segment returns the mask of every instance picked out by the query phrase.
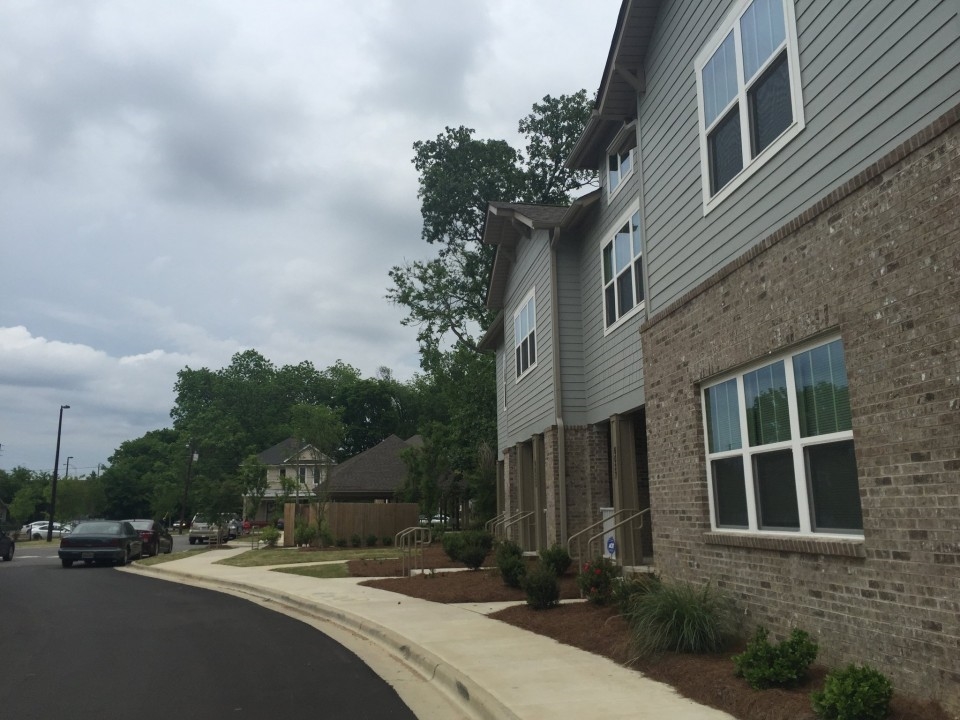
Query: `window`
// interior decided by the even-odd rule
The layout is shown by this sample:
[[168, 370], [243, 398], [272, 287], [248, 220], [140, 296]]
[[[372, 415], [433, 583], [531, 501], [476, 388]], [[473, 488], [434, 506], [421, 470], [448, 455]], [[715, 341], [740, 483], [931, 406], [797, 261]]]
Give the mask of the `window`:
[[608, 155], [608, 194], [613, 194], [619, 187], [621, 183], [632, 171], [632, 150], [626, 150], [624, 151], [615, 153]]
[[536, 365], [536, 324], [535, 291], [531, 292], [514, 315], [516, 375], [517, 380]]
[[642, 305], [645, 295], [643, 276], [643, 261], [640, 213], [635, 211], [631, 218], [618, 230], [610, 241], [602, 248], [602, 270], [605, 320], [605, 327], [610, 328], [627, 315]]
[[306, 485], [306, 472], [307, 468], [300, 466], [299, 469], [299, 483]]
[[281, 478], [285, 478], [286, 476], [286, 469], [285, 467], [281, 467], [279, 471], [279, 477]]
[[863, 528], [844, 353], [840, 339], [809, 347], [706, 386], [702, 393], [713, 524], [714, 528], [811, 533], [861, 534]]
[[696, 61], [696, 72], [700, 118], [700, 138], [705, 210], [709, 210], [751, 174], [804, 126], [803, 117], [793, 0], [741, 0]]

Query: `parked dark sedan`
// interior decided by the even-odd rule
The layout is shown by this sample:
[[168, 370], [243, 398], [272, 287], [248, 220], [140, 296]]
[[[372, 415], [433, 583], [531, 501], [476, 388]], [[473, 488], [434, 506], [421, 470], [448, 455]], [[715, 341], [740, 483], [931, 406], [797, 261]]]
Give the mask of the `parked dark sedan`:
[[13, 537], [7, 534], [4, 530], [0, 529], [0, 555], [3, 561], [10, 561], [13, 557], [15, 549], [15, 541]]
[[132, 519], [125, 521], [130, 523], [142, 538], [144, 555], [156, 556], [162, 553], [171, 553], [173, 545], [172, 537], [164, 526], [158, 521], [146, 519]]
[[143, 541], [137, 530], [127, 521], [92, 520], [80, 522], [70, 534], [61, 539], [58, 554], [64, 568], [70, 568], [75, 561], [81, 561], [90, 566], [95, 562], [124, 565], [131, 560], [142, 556]]

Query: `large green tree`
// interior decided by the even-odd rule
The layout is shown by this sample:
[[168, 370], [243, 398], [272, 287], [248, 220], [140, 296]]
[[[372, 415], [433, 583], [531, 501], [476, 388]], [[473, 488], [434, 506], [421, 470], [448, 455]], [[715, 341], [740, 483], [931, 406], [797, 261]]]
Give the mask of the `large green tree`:
[[496, 433], [496, 374], [492, 356], [476, 356], [477, 337], [494, 319], [485, 302], [493, 249], [481, 243], [488, 201], [505, 201], [567, 205], [573, 192], [596, 181], [593, 173], [570, 170], [564, 164], [592, 111], [592, 103], [584, 90], [571, 95], [545, 96], [517, 126], [526, 144], [518, 151], [505, 141], [476, 139], [472, 128], [448, 128], [434, 139], [415, 142], [413, 162], [419, 174], [419, 192], [423, 222], [422, 239], [438, 248], [433, 258], [391, 268], [388, 298], [408, 311], [403, 323], [417, 327], [424, 375], [419, 381], [424, 449], [408, 453], [410, 484], [404, 494], [429, 504], [442, 495], [443, 486], [460, 486], [484, 515], [492, 514], [496, 502], [494, 492]]

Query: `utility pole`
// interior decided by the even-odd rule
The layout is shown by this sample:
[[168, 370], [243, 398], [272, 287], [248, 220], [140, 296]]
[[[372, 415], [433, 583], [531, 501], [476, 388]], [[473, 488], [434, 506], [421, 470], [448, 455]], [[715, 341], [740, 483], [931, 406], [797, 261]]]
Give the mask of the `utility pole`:
[[53, 526], [55, 511], [57, 485], [62, 426], [63, 413], [64, 409], [69, 409], [70, 405], [60, 405], [59, 415], [54, 468], [52, 481], [51, 500], [49, 516], [47, 527], [47, 543], [52, 541]]
[[185, 481], [181, 509], [179, 534], [182, 535], [185, 523], [185, 514], [189, 490], [193, 462], [198, 459], [198, 455], [193, 451], [192, 444], [188, 444], [188, 466]]

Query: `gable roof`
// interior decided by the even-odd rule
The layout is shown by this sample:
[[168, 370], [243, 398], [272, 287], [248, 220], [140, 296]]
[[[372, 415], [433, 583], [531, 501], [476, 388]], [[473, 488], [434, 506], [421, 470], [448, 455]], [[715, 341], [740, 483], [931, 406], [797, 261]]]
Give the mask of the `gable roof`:
[[569, 168], [595, 170], [599, 153], [613, 140], [624, 125], [636, 118], [637, 95], [645, 90], [644, 59], [651, 41], [661, 4], [661, 0], [623, 0], [602, 77], [593, 113], [566, 163]]
[[[553, 231], [553, 238], [557, 238], [559, 230], [573, 226], [582, 216], [583, 211], [591, 206], [600, 196], [599, 190], [595, 190], [576, 199], [569, 206], [543, 205], [521, 203], [489, 202], [483, 233], [483, 243], [494, 244], [496, 248], [488, 283], [486, 304], [489, 309], [502, 309], [510, 268], [515, 258], [515, 250], [518, 243], [537, 229], [547, 229]], [[481, 346], [494, 328], [490, 327], [481, 342]], [[503, 322], [499, 316], [494, 321], [493, 326]]]
[[[263, 451], [257, 455], [257, 459], [264, 465], [272, 466], [283, 465], [296, 458], [308, 449], [313, 448], [311, 444], [306, 444], [296, 438], [290, 437]], [[321, 457], [325, 457], [323, 453], [319, 453]]]
[[407, 468], [400, 456], [402, 451], [409, 448], [422, 446], [423, 440], [418, 434], [405, 441], [393, 434], [375, 446], [337, 465], [332, 471], [328, 488], [330, 494], [351, 493], [375, 494], [385, 496], [391, 495], [400, 488], [407, 475]]

